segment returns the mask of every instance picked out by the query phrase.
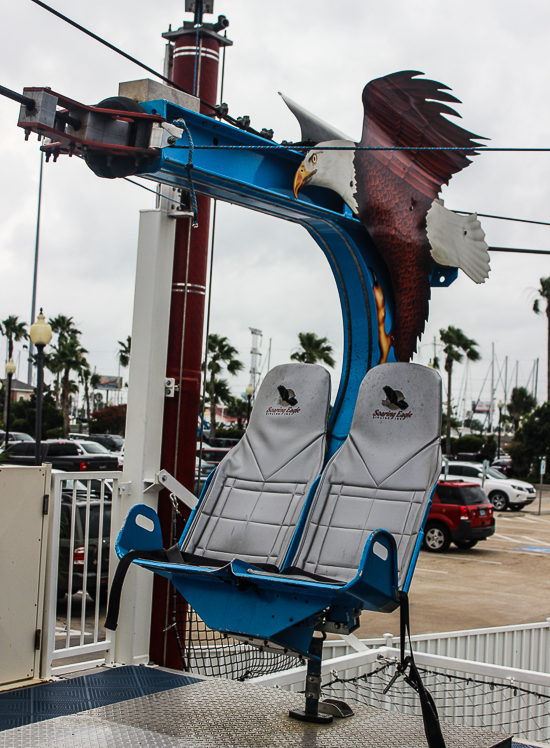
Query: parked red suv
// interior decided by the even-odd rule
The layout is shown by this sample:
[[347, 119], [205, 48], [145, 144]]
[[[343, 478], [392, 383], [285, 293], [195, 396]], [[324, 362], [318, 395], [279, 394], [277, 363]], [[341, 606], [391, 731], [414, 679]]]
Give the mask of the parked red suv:
[[429, 552], [445, 552], [452, 542], [460, 548], [465, 549], [474, 547], [479, 540], [484, 540], [495, 532], [495, 523], [492, 505], [481, 488], [477, 484], [453, 481], [440, 481], [437, 485], [425, 527], [423, 546]]

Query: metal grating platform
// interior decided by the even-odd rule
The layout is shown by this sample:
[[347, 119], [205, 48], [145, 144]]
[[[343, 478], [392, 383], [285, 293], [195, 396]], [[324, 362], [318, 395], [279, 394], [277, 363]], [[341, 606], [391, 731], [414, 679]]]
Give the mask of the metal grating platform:
[[[336, 720], [330, 725], [314, 725], [291, 720], [288, 716], [288, 709], [303, 705], [303, 696], [271, 688], [219, 679], [206, 679], [180, 687], [74, 714], [46, 720], [0, 733], [0, 748], [132, 748], [274, 748], [355, 748], [359, 745], [367, 745], [371, 748], [426, 748], [426, 742], [421, 718], [397, 714], [369, 707], [357, 707], [355, 716], [345, 720]], [[448, 748], [511, 748], [511, 737], [474, 728], [464, 728], [444, 723], [443, 730]]]

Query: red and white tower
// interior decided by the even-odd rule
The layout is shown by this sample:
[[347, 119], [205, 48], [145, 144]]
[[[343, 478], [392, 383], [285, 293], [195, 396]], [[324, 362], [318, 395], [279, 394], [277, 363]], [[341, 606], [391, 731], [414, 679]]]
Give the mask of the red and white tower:
[[[198, 227], [192, 228], [192, 218], [177, 218], [172, 286], [169, 337], [166, 377], [176, 379], [176, 396], [165, 400], [161, 466], [192, 492], [194, 488], [197, 429], [201, 388], [201, 369], [211, 198], [197, 195]], [[195, 20], [174, 31], [170, 30], [161, 35], [168, 40], [165, 72], [174, 82], [210, 105], [216, 105], [220, 53], [231, 41], [218, 33], [230, 24], [224, 16], [219, 16], [217, 23], [202, 23], [202, 13], [213, 13], [213, 1], [186, 0], [186, 10], [195, 12]], [[181, 670], [182, 664], [173, 633], [168, 629], [172, 622], [172, 591], [167, 581], [155, 574], [151, 625], [150, 656], [153, 663]], [[158, 512], [163, 532], [164, 547], [172, 546], [172, 508], [167, 496], [161, 495]], [[201, 103], [201, 114], [212, 115], [212, 109]]]

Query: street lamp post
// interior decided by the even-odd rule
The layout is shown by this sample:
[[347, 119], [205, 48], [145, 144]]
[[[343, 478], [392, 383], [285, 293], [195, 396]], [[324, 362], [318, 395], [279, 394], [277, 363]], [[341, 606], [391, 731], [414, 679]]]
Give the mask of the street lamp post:
[[501, 442], [501, 426], [502, 410], [504, 406], [503, 402], [499, 400], [498, 405], [499, 414], [498, 429], [498, 447], [497, 458], [500, 458]]
[[12, 377], [16, 370], [16, 365], [11, 357], [6, 364], [5, 368], [7, 380], [7, 402], [6, 413], [5, 436], [5, 443], [7, 447], [9, 440], [10, 412], [11, 400], [11, 393]]
[[30, 337], [37, 350], [37, 374], [36, 397], [35, 447], [35, 465], [41, 465], [41, 442], [42, 420], [42, 400], [43, 378], [43, 355], [44, 347], [50, 342], [52, 335], [52, 331], [50, 326], [46, 321], [41, 308], [36, 322], [31, 325], [30, 330]]
[[254, 388], [253, 386], [250, 382], [247, 386], [245, 391], [247, 399], [248, 404], [247, 407], [247, 428], [248, 428], [250, 416], [251, 408], [251, 400], [252, 396], [254, 393]]

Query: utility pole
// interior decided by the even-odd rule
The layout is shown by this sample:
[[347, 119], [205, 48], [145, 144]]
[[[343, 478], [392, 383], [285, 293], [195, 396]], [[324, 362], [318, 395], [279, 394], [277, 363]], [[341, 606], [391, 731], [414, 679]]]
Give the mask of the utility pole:
[[[31, 309], [31, 315], [29, 325], [29, 330], [35, 320], [37, 288], [39, 247], [40, 225], [42, 190], [43, 167], [44, 157], [44, 152], [41, 152], [40, 160], [39, 183], [35, 243], [33, 282]], [[34, 345], [31, 339], [29, 343], [27, 383], [32, 386], [33, 378], [33, 361]]]
[[[161, 465], [190, 491], [194, 490], [196, 444], [201, 384], [202, 348], [210, 218], [210, 198], [197, 195], [197, 227], [193, 226], [193, 218], [180, 217], [176, 222], [166, 378], [175, 379], [175, 397], [165, 398], [161, 460]], [[203, 13], [213, 13], [213, 0], [186, 0], [185, 11], [194, 13], [194, 21], [187, 21], [177, 30], [170, 29], [161, 35], [167, 40], [165, 70], [174, 82], [209, 104], [216, 106], [220, 49], [233, 43], [218, 33], [230, 24], [224, 16], [219, 17], [217, 23], [204, 23]], [[174, 591], [167, 580], [155, 574], [151, 623], [150, 658], [155, 664], [176, 669], [183, 667], [172, 625]], [[158, 513], [163, 533], [164, 547], [170, 547], [181, 531], [181, 524], [174, 523], [173, 508], [166, 490], [159, 495]], [[201, 102], [200, 113], [212, 116], [212, 110]], [[181, 199], [188, 203], [186, 194]]]
[[508, 356], [506, 356], [505, 359], [505, 369], [504, 390], [504, 400], [505, 408], [508, 402]]
[[253, 399], [255, 395], [259, 370], [259, 362], [262, 354], [259, 350], [259, 345], [263, 335], [262, 331], [258, 329], [249, 327], [252, 336], [251, 359], [250, 380], [253, 390]]
[[493, 431], [493, 411], [495, 396], [495, 344], [491, 342], [491, 401], [489, 405], [489, 422], [487, 431], [488, 431], [490, 435]]

